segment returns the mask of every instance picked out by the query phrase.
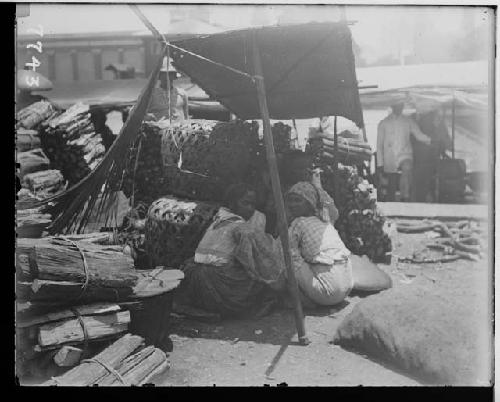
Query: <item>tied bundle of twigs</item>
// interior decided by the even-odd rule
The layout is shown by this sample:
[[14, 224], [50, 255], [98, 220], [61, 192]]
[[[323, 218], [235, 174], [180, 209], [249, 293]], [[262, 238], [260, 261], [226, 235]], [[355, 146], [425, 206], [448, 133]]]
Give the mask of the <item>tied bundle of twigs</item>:
[[53, 223], [49, 228], [49, 233], [69, 233], [74, 232], [81, 233], [88, 222], [92, 212], [96, 209], [98, 217], [105, 216], [105, 226], [110, 220], [110, 215], [106, 210], [110, 202], [110, 193], [119, 188], [126, 166], [126, 157], [127, 152], [139, 133], [141, 124], [150, 102], [151, 93], [158, 78], [165, 51], [164, 47], [159, 57], [146, 85], [117, 138], [100, 163], [91, 173], [69, 189], [61, 194], [44, 201], [43, 204], [54, 219]]

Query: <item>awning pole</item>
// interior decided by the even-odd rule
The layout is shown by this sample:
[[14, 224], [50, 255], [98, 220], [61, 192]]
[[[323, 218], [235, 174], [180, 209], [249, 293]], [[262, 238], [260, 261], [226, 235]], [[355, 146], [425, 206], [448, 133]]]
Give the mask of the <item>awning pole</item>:
[[452, 107], [452, 158], [455, 159], [455, 92], [453, 92]]
[[252, 37], [254, 66], [255, 72], [254, 81], [256, 85], [258, 101], [263, 123], [263, 129], [266, 152], [275, 204], [278, 220], [278, 225], [281, 243], [282, 243], [285, 263], [287, 272], [287, 281], [288, 289], [292, 298], [293, 302], [295, 320], [298, 334], [298, 340], [301, 345], [307, 345], [309, 341], [306, 335], [303, 312], [301, 302], [299, 296], [298, 285], [292, 267], [288, 233], [287, 221], [277, 164], [274, 148], [269, 115], [266, 98], [265, 86], [264, 81], [259, 51], [254, 31]]
[[334, 159], [333, 170], [334, 176], [333, 174], [334, 184], [334, 190], [336, 191], [337, 178], [338, 170], [338, 140], [337, 119], [337, 115], [335, 115], [334, 118]]

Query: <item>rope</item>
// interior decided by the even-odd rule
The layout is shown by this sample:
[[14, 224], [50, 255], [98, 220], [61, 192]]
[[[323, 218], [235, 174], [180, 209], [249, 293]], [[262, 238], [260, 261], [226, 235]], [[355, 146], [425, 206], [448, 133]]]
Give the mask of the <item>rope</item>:
[[86, 290], [90, 279], [89, 271], [85, 255], [83, 251], [78, 245], [77, 243], [72, 240], [71, 240], [64, 236], [59, 236], [54, 239], [60, 239], [68, 242], [72, 244], [77, 250], [80, 254], [82, 258], [83, 262], [83, 266], [85, 277], [84, 283], [82, 284], [80, 293], [76, 298], [76, 300], [78, 300], [82, 297]]
[[177, 50], [181, 51], [194, 57], [198, 58], [207, 62], [228, 70], [240, 75], [244, 76], [253, 80], [253, 76], [249, 74], [236, 69], [214, 61], [212, 60], [172, 44], [167, 41], [164, 35], [160, 33], [143, 13], [139, 9], [137, 5], [129, 5], [136, 14], [146, 26], [160, 42], [163, 42], [167, 46], [167, 50], [170, 47]]
[[138, 167], [139, 158], [142, 145], [143, 136], [140, 136], [138, 147], [135, 160], [134, 167], [132, 183], [132, 191], [131, 202], [131, 206], [134, 207], [135, 195], [135, 182], [136, 174]]
[[81, 360], [83, 361], [80, 363], [96, 363], [102, 366], [103, 367], [119, 381], [123, 385], [129, 386], [132, 384], [127, 383], [121, 375], [113, 368], [96, 357], [93, 358]]
[[75, 316], [79, 322], [80, 325], [83, 331], [84, 337], [84, 344], [83, 348], [82, 357], [86, 356], [88, 349], [89, 337], [86, 325], [82, 317], [76, 308], [70, 308], [70, 310]]

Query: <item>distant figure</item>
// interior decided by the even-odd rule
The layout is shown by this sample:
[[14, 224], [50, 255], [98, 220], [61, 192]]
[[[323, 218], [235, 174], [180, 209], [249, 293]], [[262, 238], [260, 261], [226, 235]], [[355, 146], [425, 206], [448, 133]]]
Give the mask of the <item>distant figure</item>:
[[422, 132], [431, 138], [431, 144], [427, 145], [412, 138], [412, 142], [414, 162], [415, 201], [419, 202], [426, 202], [429, 197], [432, 201], [434, 197], [433, 191], [435, 187], [435, 180], [439, 161], [441, 154], [447, 150], [451, 149], [451, 140], [442, 116], [437, 109], [426, 113], [421, 113], [416, 116], [416, 121]]
[[173, 83], [179, 76], [173, 65], [167, 65], [166, 58], [164, 65], [160, 71], [159, 79], [160, 85], [153, 90], [151, 103], [149, 108], [148, 113], [158, 120], [162, 118], [168, 119], [171, 117], [173, 121], [182, 122], [189, 119], [188, 102], [188, 95], [184, 90], [175, 87]]
[[402, 114], [404, 107], [404, 102], [399, 102], [391, 105], [392, 112], [378, 124], [377, 149], [377, 169], [380, 177], [386, 175], [388, 179], [387, 197], [386, 201], [395, 201], [395, 196], [396, 190], [399, 186], [401, 201], [406, 202], [410, 201], [410, 193], [412, 184], [413, 153], [410, 138], [412, 133], [415, 139], [426, 144], [430, 144], [430, 138], [423, 134], [414, 120]]
[[116, 137], [112, 131], [106, 124], [106, 118], [107, 120], [106, 114], [103, 109], [98, 108], [91, 111], [91, 120], [94, 126], [95, 132], [100, 134], [106, 153], [113, 143]]

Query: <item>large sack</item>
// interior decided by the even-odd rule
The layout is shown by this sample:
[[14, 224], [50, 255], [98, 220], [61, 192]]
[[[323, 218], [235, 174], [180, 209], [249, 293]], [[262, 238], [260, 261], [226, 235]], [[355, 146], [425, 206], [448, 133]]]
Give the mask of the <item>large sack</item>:
[[471, 303], [473, 298], [465, 297], [464, 286], [456, 292], [450, 288], [442, 288], [443, 292], [439, 295], [435, 287], [433, 292], [423, 287], [407, 286], [392, 289], [365, 299], [359, 303], [343, 321], [334, 337], [334, 343], [356, 350], [393, 365], [425, 383], [447, 385], [489, 385], [491, 358], [490, 350], [491, 340], [489, 336], [490, 330], [487, 312], [487, 301], [479, 303]]

